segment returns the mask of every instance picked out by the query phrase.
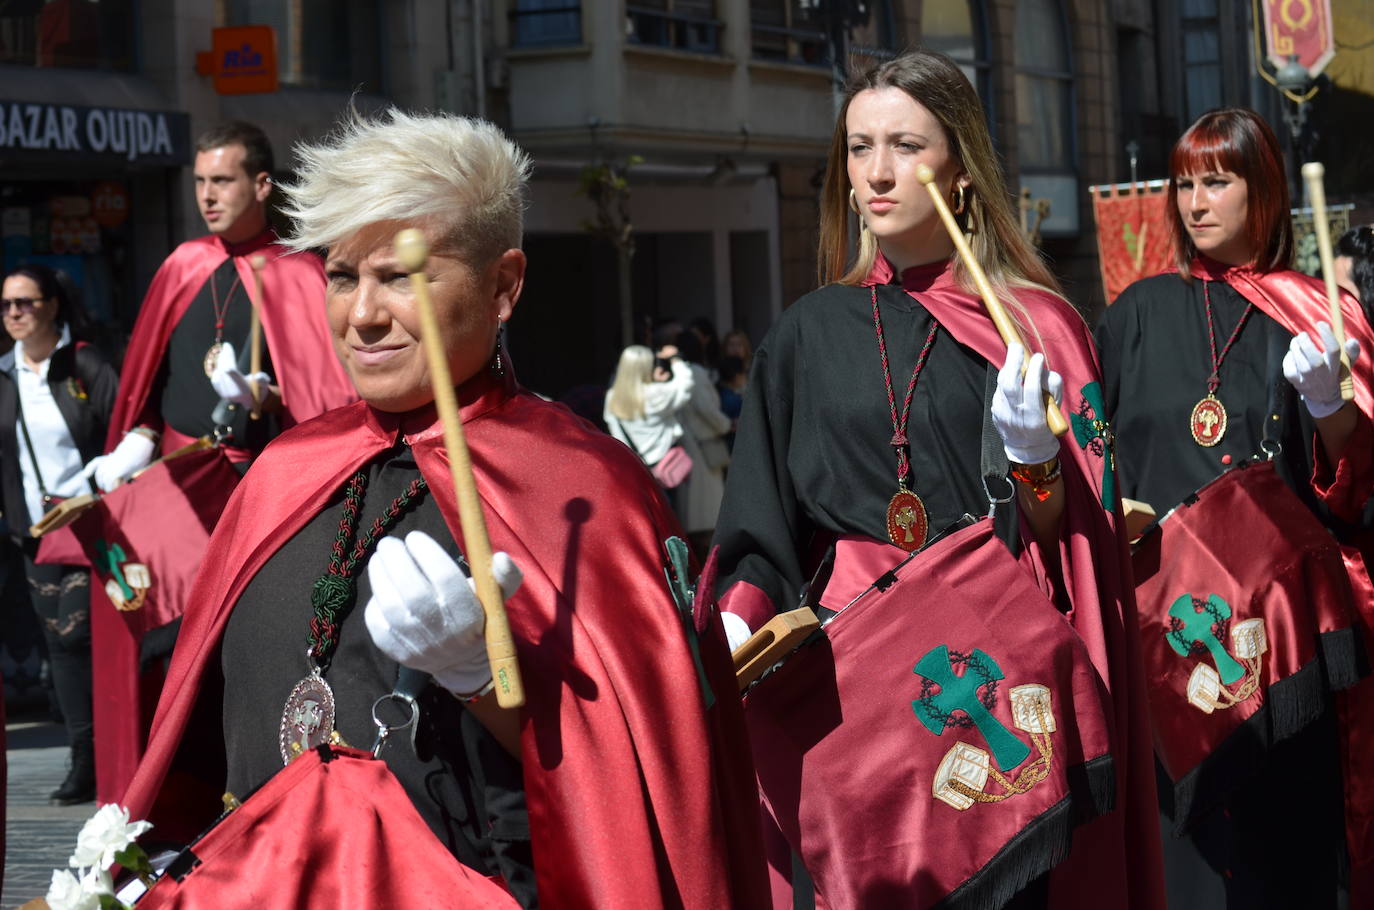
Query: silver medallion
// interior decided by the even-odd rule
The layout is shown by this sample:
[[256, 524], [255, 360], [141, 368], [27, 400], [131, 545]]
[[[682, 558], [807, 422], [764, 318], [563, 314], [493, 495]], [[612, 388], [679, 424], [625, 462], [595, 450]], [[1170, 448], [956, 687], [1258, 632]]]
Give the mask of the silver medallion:
[[329, 742], [334, 729], [335, 715], [335, 703], [332, 690], [316, 668], [310, 675], [296, 684], [285, 703], [280, 724], [279, 745], [284, 765], [305, 751]]
[[217, 340], [208, 348], [203, 360], [203, 367], [205, 374], [208, 378], [212, 377], [217, 367], [220, 354], [223, 347], [223, 342]]

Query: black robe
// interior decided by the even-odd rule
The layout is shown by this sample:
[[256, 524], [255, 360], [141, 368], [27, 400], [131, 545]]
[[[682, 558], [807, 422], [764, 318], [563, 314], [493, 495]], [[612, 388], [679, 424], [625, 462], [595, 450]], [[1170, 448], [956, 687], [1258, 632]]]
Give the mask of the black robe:
[[[1108, 309], [1095, 330], [1104, 376], [1105, 406], [1116, 434], [1116, 469], [1122, 497], [1148, 502], [1160, 516], [1233, 465], [1262, 451], [1271, 388], [1281, 388], [1282, 452], [1275, 460], [1279, 473], [1329, 528], [1340, 525], [1311, 492], [1315, 425], [1297, 395], [1285, 384], [1272, 352], [1284, 350], [1291, 335], [1256, 307], [1222, 363], [1217, 394], [1228, 414], [1228, 427], [1220, 443], [1209, 448], [1195, 444], [1188, 426], [1192, 409], [1206, 393], [1211, 364], [1202, 282], [1167, 273], [1132, 284]], [[1268, 753], [1267, 765], [1197, 824], [1183, 840], [1172, 837], [1172, 781], [1158, 768], [1169, 908], [1337, 907], [1344, 862], [1341, 776], [1334, 711], [1329, 709], [1320, 721]], [[1246, 308], [1246, 301], [1225, 282], [1208, 282], [1218, 353], [1223, 348]]]
[[[874, 326], [869, 288], [831, 285], [800, 298], [782, 316], [755, 353], [714, 542], [720, 549], [720, 592], [742, 579], [766, 592], [779, 612], [792, 609], [819, 553], [836, 535], [857, 534], [887, 541], [887, 504], [898, 488], [892, 424]], [[910, 442], [910, 487], [925, 503], [931, 537], [966, 514], [985, 515], [988, 501], [979, 472], [987, 361], [943, 329], [937, 336], [914, 393], [906, 434]], [[931, 314], [896, 283], [877, 287], [896, 405], [900, 414], [908, 382], [933, 320]]]

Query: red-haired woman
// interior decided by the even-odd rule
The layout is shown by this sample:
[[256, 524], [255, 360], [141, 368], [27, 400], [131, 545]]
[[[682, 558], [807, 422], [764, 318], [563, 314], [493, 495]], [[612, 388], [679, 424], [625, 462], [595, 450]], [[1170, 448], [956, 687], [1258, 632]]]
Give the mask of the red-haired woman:
[[[972, 906], [1151, 907], [1161, 901], [1151, 761], [1130, 592], [1123, 568], [1107, 449], [1092, 420], [1099, 381], [1088, 329], [1017, 228], [976, 94], [955, 63], [939, 54], [919, 50], [875, 66], [852, 81], [836, 123], [822, 198], [822, 287], [789, 307], [755, 352], [717, 532], [722, 606], [733, 643], [803, 597], [828, 623], [814, 645], [803, 648], [746, 696], [756, 763], [769, 818], [814, 879], [817, 895], [832, 907], [927, 907], [946, 901]], [[1024, 381], [1019, 369], [1028, 352], [1001, 342], [916, 170], [928, 165], [977, 256], [1034, 349]], [[1063, 406], [1088, 428], [1061, 441], [1048, 431], [1042, 388], [1062, 387]], [[1012, 719], [1013, 703], [1031, 689], [1044, 692], [1055, 716], [1047, 725]], [[773, 859], [779, 882], [794, 868], [785, 846]], [[989, 497], [999, 498], [994, 521], [968, 519], [990, 513]], [[792, 906], [779, 883], [776, 906]]]
[[[1160, 517], [1163, 536], [1189, 512], [1202, 512], [1221, 482], [1241, 484], [1268, 472], [1248, 469], [1268, 462], [1315, 516], [1340, 536], [1371, 492], [1370, 328], [1353, 298], [1343, 300], [1346, 352], [1354, 375], [1355, 401], [1341, 399], [1340, 356], [1321, 283], [1290, 269], [1293, 244], [1282, 152], [1269, 125], [1249, 110], [1229, 109], [1206, 113], [1181, 136], [1170, 157], [1169, 217], [1175, 268], [1127, 287], [1096, 328], [1122, 497], [1149, 503]], [[1161, 825], [1185, 836], [1164, 838], [1171, 907], [1335, 907], [1343, 859], [1341, 772], [1335, 711], [1323, 674], [1331, 677], [1330, 655], [1281, 680], [1279, 655], [1289, 645], [1316, 651], [1296, 629], [1321, 607], [1297, 600], [1280, 623], [1277, 604], [1294, 581], [1283, 577], [1290, 547], [1282, 534], [1272, 546], [1234, 511], [1213, 507], [1186, 520], [1222, 524], [1218, 535], [1246, 540], [1251, 555], [1214, 574], [1213, 592], [1250, 575], [1234, 589], [1267, 591], [1253, 601], [1227, 604], [1214, 625], [1189, 627], [1172, 649], [1159, 644], [1189, 620], [1170, 599], [1146, 596], [1152, 572], [1137, 570], [1138, 600], [1160, 766]], [[1234, 696], [1247, 719], [1206, 751], [1195, 748], [1213, 724], [1231, 722], [1231, 704], [1196, 702], [1192, 679], [1183, 698], [1173, 682], [1227, 663], [1237, 648], [1230, 631], [1252, 605], [1265, 601], [1276, 611], [1262, 619], [1268, 638], [1268, 673], [1254, 672], [1267, 688], [1214, 692], [1224, 703]], [[1211, 633], [1227, 652], [1208, 655], [1183, 638], [1207, 639]], [[1279, 498], [1294, 505], [1297, 524], [1313, 524], [1277, 480]], [[1156, 610], [1167, 626], [1154, 642], [1147, 625]], [[1170, 762], [1185, 751], [1199, 762]], [[1198, 556], [1202, 547], [1192, 538], [1187, 554]], [[1338, 554], [1332, 571], [1343, 576]]]

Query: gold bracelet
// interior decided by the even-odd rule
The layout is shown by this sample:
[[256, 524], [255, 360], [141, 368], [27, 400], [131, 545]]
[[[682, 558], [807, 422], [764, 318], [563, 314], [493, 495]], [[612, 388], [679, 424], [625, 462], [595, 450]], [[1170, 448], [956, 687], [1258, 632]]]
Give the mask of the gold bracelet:
[[1011, 476], [1021, 483], [1026, 484], [1039, 502], [1045, 502], [1053, 493], [1048, 487], [1062, 476], [1061, 465], [1057, 457], [1047, 462], [1035, 465], [1013, 465], [1010, 471]]

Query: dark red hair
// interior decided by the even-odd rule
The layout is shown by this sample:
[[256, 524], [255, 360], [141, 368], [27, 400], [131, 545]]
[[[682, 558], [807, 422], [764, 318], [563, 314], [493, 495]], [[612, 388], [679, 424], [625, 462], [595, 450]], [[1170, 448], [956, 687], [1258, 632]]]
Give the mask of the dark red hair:
[[1169, 162], [1170, 183], [1168, 193], [1170, 235], [1178, 270], [1186, 278], [1190, 276], [1190, 263], [1199, 254], [1185, 227], [1177, 205], [1177, 180], [1182, 176], [1218, 171], [1232, 171], [1247, 182], [1247, 213], [1245, 230], [1254, 245], [1254, 257], [1249, 265], [1262, 271], [1290, 268], [1294, 248], [1288, 188], [1281, 149], [1273, 131], [1259, 115], [1249, 109], [1229, 108], [1209, 112], [1201, 116], [1180, 138], [1172, 150]]

